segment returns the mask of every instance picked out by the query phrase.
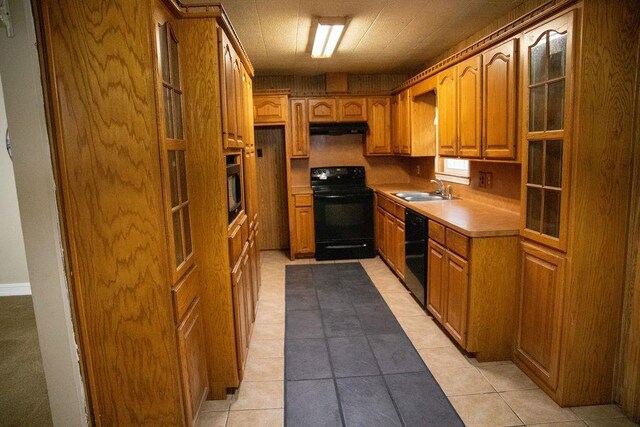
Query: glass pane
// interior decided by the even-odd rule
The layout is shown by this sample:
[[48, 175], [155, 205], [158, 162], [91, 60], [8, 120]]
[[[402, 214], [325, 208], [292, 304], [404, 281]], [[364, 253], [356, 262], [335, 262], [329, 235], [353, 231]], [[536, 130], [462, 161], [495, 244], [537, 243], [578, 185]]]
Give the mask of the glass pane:
[[563, 128], [564, 104], [564, 80], [555, 82], [548, 85], [547, 123], [547, 130], [559, 130]]
[[541, 209], [542, 189], [538, 188], [533, 188], [527, 187], [527, 207], [526, 228], [535, 231], [541, 231]]
[[556, 78], [565, 76], [566, 52], [566, 44], [567, 38], [566, 34], [559, 34], [554, 32], [550, 34], [549, 41], [549, 52], [548, 79], [550, 80]]
[[163, 81], [169, 82], [169, 64], [167, 46], [167, 25], [166, 23], [158, 27], [157, 41], [158, 45], [159, 58], [159, 64], [161, 69], [162, 77]]
[[178, 151], [179, 165], [180, 187], [181, 194], [180, 195], [180, 203], [184, 202], [188, 200], [187, 183], [186, 169], [185, 158], [185, 151]]
[[529, 131], [544, 131], [544, 126], [545, 102], [546, 100], [545, 89], [545, 85], [530, 88], [529, 123]]
[[544, 186], [561, 187], [562, 177], [562, 172], [563, 140], [551, 140], [546, 142], [545, 169], [545, 179]]
[[528, 176], [527, 183], [542, 185], [542, 175], [543, 165], [542, 161], [543, 151], [543, 146], [542, 141], [529, 141], [528, 164]]
[[181, 94], [174, 92], [172, 96], [173, 102], [173, 111], [175, 122], [175, 136], [174, 134], [175, 139], [183, 139], [183, 122], [182, 111]]
[[176, 151], [168, 151], [169, 172], [170, 186], [171, 206], [174, 207], [178, 206], [180, 202], [179, 198], [178, 187], [178, 171], [176, 155]]
[[184, 260], [184, 256], [182, 244], [181, 223], [180, 216], [180, 212], [179, 210], [173, 213], [173, 231], [174, 237], [175, 255], [176, 267], [180, 265]]
[[561, 193], [558, 191], [546, 189], [544, 191], [544, 215], [543, 234], [555, 237], [559, 237], [560, 205]]
[[166, 138], [173, 139], [174, 137], [173, 126], [172, 111], [171, 94], [171, 90], [163, 86], [163, 98], [164, 102], [163, 105], [165, 116], [165, 126]]
[[538, 43], [530, 48], [530, 59], [529, 57], [530, 65], [529, 64], [530, 71], [530, 80], [529, 84], [534, 84], [542, 82], [546, 80], [546, 71], [547, 49], [547, 37], [546, 35], [540, 39]]
[[174, 37], [173, 32], [171, 32], [171, 36], [169, 38], [169, 48], [171, 68], [171, 83], [174, 88], [180, 88], [179, 62], [178, 57], [178, 46], [177, 42]]
[[192, 252], [192, 245], [190, 225], [190, 215], [189, 208], [187, 205], [183, 210], [184, 229], [185, 237], [185, 252], [187, 258]]

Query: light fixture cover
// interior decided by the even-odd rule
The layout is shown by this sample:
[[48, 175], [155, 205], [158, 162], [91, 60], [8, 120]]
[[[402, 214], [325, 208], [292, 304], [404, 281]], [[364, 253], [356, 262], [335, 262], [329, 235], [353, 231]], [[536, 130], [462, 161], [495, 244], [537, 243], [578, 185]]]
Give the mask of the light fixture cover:
[[342, 17], [332, 17], [330, 18], [318, 18], [318, 23], [316, 31], [311, 56], [314, 58], [330, 58], [336, 48], [346, 24], [346, 18]]

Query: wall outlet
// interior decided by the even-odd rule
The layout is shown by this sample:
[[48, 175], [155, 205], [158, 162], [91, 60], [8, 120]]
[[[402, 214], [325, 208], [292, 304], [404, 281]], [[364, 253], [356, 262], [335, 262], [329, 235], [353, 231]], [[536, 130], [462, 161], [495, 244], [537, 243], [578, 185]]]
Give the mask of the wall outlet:
[[421, 167], [420, 165], [416, 165], [416, 174], [419, 175], [421, 174]]
[[492, 179], [492, 173], [490, 172], [485, 172], [485, 184], [486, 188], [492, 188], [492, 184], [493, 180]]
[[478, 184], [479, 188], [486, 188], [486, 173], [481, 171], [479, 173]]

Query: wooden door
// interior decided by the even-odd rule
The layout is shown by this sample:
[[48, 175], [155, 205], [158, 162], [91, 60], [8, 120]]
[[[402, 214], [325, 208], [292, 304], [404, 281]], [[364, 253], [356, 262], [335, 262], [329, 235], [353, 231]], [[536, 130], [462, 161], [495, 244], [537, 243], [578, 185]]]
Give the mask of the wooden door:
[[390, 264], [391, 268], [395, 270], [396, 255], [397, 249], [395, 242], [395, 217], [391, 214], [385, 211], [384, 231], [385, 251], [387, 262]]
[[357, 98], [338, 98], [338, 121], [347, 122], [359, 122], [367, 120], [367, 107], [366, 98], [362, 97]]
[[314, 226], [313, 207], [295, 207], [295, 210], [296, 250], [299, 254], [311, 254], [315, 252], [315, 239]]
[[391, 138], [392, 152], [400, 154], [401, 149], [400, 147], [401, 143], [401, 136], [400, 109], [400, 96], [401, 95], [397, 94], [392, 97], [391, 102]]
[[447, 249], [445, 266], [446, 270], [445, 302], [446, 306], [445, 311], [445, 319], [444, 326], [450, 332], [453, 337], [462, 347], [466, 346], [467, 315], [468, 305], [468, 289], [469, 285], [468, 274], [468, 262]]
[[446, 273], [445, 263], [446, 257], [446, 249], [433, 240], [429, 239], [427, 248], [428, 252], [427, 256], [428, 268], [427, 293], [427, 307], [429, 311], [439, 323], [443, 324], [445, 310], [444, 297], [445, 297]]
[[399, 102], [399, 114], [398, 118], [399, 122], [399, 135], [400, 139], [399, 143], [400, 145], [399, 149], [401, 154], [411, 154], [411, 116], [410, 118], [411, 110], [411, 98], [409, 88], [400, 93]]
[[456, 74], [456, 67], [453, 66], [440, 72], [437, 77], [438, 131], [438, 155], [443, 156], [457, 156], [457, 105]]
[[481, 99], [482, 93], [482, 55], [477, 55], [458, 64], [456, 69], [457, 75], [457, 104], [458, 118], [457, 122], [458, 134], [458, 155], [462, 157], [481, 157], [482, 105]]
[[309, 122], [336, 122], [338, 118], [336, 100], [335, 98], [308, 98], [308, 118]]
[[516, 96], [517, 84], [516, 80], [517, 58], [517, 39], [512, 39], [483, 53], [483, 138], [483, 157], [497, 159], [514, 159], [516, 155]]
[[518, 326], [515, 348], [515, 356], [525, 364], [543, 381], [552, 389], [557, 388], [562, 320], [562, 313], [564, 282], [564, 257], [554, 253], [545, 248], [522, 241], [521, 246], [521, 275]]
[[200, 300], [196, 299], [193, 303], [183, 322], [178, 327], [177, 334], [180, 357], [180, 365], [183, 373], [182, 378], [183, 393], [185, 396], [185, 411], [190, 424], [197, 414], [201, 404], [206, 398], [208, 390], [207, 362], [204, 344], [204, 337], [203, 324], [201, 313]]
[[221, 42], [220, 47], [220, 76], [221, 112], [223, 140], [223, 145], [225, 149], [234, 148], [238, 147], [237, 134], [237, 120], [236, 116], [237, 110], [236, 102], [237, 98], [236, 91], [236, 84], [234, 80], [234, 60], [236, 55], [230, 42], [222, 29], [218, 29], [218, 37]]
[[262, 226], [262, 231], [259, 236], [259, 245], [261, 249], [286, 249], [289, 245], [289, 232], [288, 209], [286, 182], [286, 164], [285, 131], [284, 127], [255, 128], [255, 143], [256, 151], [255, 155], [257, 182], [260, 182], [258, 196], [260, 211], [260, 222]]
[[291, 99], [291, 157], [298, 158], [305, 158], [309, 157], [309, 123], [307, 113], [307, 99]]
[[390, 99], [387, 97], [372, 97], [367, 100], [368, 116], [368, 129], [366, 141], [365, 155], [385, 155], [392, 154], [391, 141], [391, 116]]
[[395, 262], [396, 272], [401, 279], [404, 280], [405, 268], [405, 223], [397, 218], [395, 220], [395, 226], [394, 241], [396, 249], [395, 252]]

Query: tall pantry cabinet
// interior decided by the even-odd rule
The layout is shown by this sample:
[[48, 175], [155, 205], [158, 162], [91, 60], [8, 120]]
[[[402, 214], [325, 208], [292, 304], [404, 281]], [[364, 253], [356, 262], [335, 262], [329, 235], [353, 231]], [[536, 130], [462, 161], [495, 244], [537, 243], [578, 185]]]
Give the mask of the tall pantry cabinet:
[[[88, 0], [79, 7], [74, 1], [34, 2], [48, 115], [65, 248], [67, 270], [91, 422], [100, 425], [192, 425], [196, 421], [200, 405], [205, 398], [225, 398], [227, 388], [239, 387], [244, 360], [239, 354], [247, 346], [259, 290], [259, 258], [255, 237], [258, 232], [251, 96], [252, 66], [220, 5], [183, 7], [179, 2], [159, 0], [101, 2]], [[228, 223], [226, 156], [243, 159], [244, 206], [235, 223]], [[242, 270], [242, 301], [233, 299], [232, 267]], [[234, 245], [239, 243], [241, 256], [235, 256]], [[232, 246], [229, 235], [240, 236]], [[238, 336], [247, 339], [238, 346]]]
[[587, 0], [526, 30], [521, 39], [521, 99], [523, 110], [521, 134], [523, 151], [522, 155], [521, 264], [519, 311], [514, 359], [558, 404], [571, 406], [612, 402], [615, 359], [619, 341], [622, 296], [624, 286], [626, 227], [629, 204], [627, 194], [631, 171], [630, 163], [633, 141], [633, 78], [637, 65], [638, 14], [633, 11], [633, 2], [618, 2], [614, 8], [607, 1]]

